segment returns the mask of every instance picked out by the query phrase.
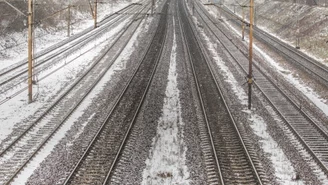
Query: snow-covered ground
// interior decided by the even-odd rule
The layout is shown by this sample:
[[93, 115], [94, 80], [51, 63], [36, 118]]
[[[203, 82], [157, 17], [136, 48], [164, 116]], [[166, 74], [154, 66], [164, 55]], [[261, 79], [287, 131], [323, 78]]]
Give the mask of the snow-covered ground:
[[[153, 138], [152, 147], [146, 162], [146, 167], [143, 172], [143, 179], [142, 184], [190, 184], [189, 180], [190, 176], [186, 163], [186, 158], [187, 148], [184, 141], [184, 135], [183, 128], [185, 124], [182, 119], [179, 92], [177, 81], [177, 55], [176, 51], [177, 45], [175, 29], [174, 31], [173, 46], [171, 51], [169, 72], [163, 108], [163, 113], [158, 123], [157, 132], [155, 138]], [[61, 69], [57, 71], [52, 75], [39, 82], [38, 86], [34, 86], [34, 92], [38, 92], [38, 96], [35, 102], [28, 104], [26, 94], [22, 94], [13, 98], [6, 103], [0, 106], [0, 142], [6, 138], [12, 131], [16, 123], [25, 123], [27, 118], [51, 102], [53, 98], [59, 95], [82, 72], [92, 64], [92, 59], [96, 57], [105, 46], [107, 44], [106, 40], [113, 40], [112, 36], [120, 30], [124, 24], [124, 21], [120, 26], [93, 42], [88, 44], [87, 49], [92, 51], [80, 56], [82, 50], [66, 59]], [[248, 119], [254, 132], [259, 138], [264, 151], [272, 162], [278, 182], [282, 184], [305, 184], [302, 180], [294, 181], [295, 174], [295, 170], [283, 151], [270, 135], [267, 129], [267, 124], [261, 116], [253, 112], [248, 111], [246, 107], [247, 103], [247, 95], [234, 77], [232, 73], [221, 57], [216, 52], [218, 46], [206, 36], [205, 32], [201, 32], [202, 36], [206, 39], [207, 46], [215, 58], [216, 64], [221, 70], [221, 74], [225, 77], [225, 81], [229, 84], [232, 91], [236, 96], [244, 107], [244, 113], [248, 114]], [[78, 109], [65, 124], [18, 176], [13, 184], [24, 184], [41, 162], [50, 154], [53, 149], [71, 128], [73, 124], [77, 121], [79, 117], [91, 103], [93, 98], [97, 97], [98, 93], [102, 91], [103, 87], [116, 73], [125, 68], [125, 62], [134, 50], [133, 43], [142, 29], [138, 29], [130, 42], [124, 50], [122, 54]], [[255, 49], [263, 55], [271, 65], [275, 67], [289, 81], [297, 87], [306, 95], [328, 115], [328, 104], [318, 96], [315, 91], [305, 86], [288, 71], [288, 73], [271, 58], [264, 53], [260, 48], [255, 46]], [[25, 58], [26, 49], [26, 45], [22, 44], [7, 52], [6, 58], [0, 58], [0, 70]], [[39, 51], [52, 45], [62, 39], [66, 38], [66, 30], [61, 31], [49, 34], [41, 30], [36, 30], [38, 32], [49, 35], [45, 37], [39, 37], [36, 41], [37, 46], [36, 51]], [[100, 18], [127, 5], [125, 1], [114, 6], [105, 4], [100, 10]], [[75, 27], [73, 34], [93, 25], [93, 20], [88, 20]], [[14, 34], [10, 36], [20, 41], [27, 40], [23, 34]], [[85, 122], [80, 129], [81, 133], [88, 122]], [[95, 115], [93, 113], [89, 120]]]
[[[103, 91], [104, 87], [112, 78], [115, 74], [120, 72], [121, 70], [125, 69], [125, 63], [134, 50], [135, 49], [133, 45], [136, 41], [137, 37], [141, 31], [140, 27], [135, 33], [126, 47], [110, 69], [109, 69], [101, 80], [86, 98], [75, 112], [71, 116], [66, 122], [68, 124], [64, 124], [46, 145], [29, 163], [23, 171], [18, 175], [13, 184], [14, 185], [25, 184], [28, 178], [32, 175], [34, 171], [39, 165], [51, 152], [60, 141], [60, 140], [64, 138], [66, 134], [83, 113], [85, 109], [89, 107], [93, 101], [92, 100], [97, 97], [99, 93]], [[83, 125], [84, 126], [79, 128], [81, 134], [85, 125], [87, 125], [88, 121], [86, 121]], [[87, 119], [91, 120], [95, 113]], [[76, 138], [79, 136], [78, 134], [74, 137]]]
[[[87, 44], [84, 48], [70, 56], [63, 61], [56, 65], [60, 66], [49, 70], [47, 73], [43, 73], [39, 76], [39, 80], [38, 85], [34, 86], [33, 91], [38, 95], [35, 100], [32, 104], [28, 104], [26, 95], [25, 91], [17, 96], [14, 97], [4, 104], [0, 106], [1, 107], [0, 111], [1, 115], [0, 118], [1, 122], [0, 124], [4, 129], [0, 131], [0, 141], [6, 137], [6, 135], [10, 134], [15, 123], [20, 123], [25, 121], [24, 119], [38, 111], [41, 107], [46, 106], [51, 102], [50, 98], [62, 93], [63, 88], [67, 87], [69, 83], [73, 82], [76, 77], [82, 72], [86, 69], [91, 66], [93, 60], [108, 43], [119, 30], [123, 28], [125, 22], [121, 22], [124, 23], [112, 30], [96, 40]], [[54, 73], [46, 78], [44, 77], [52, 73]], [[8, 93], [12, 93], [10, 90]]]
[[[108, 44], [114, 40], [114, 36], [124, 27], [128, 20], [124, 20], [118, 26], [85, 45], [85, 46], [58, 63], [55, 69], [51, 69], [46, 73], [39, 76], [40, 78], [38, 84], [34, 86], [33, 91], [35, 94], [35, 101], [29, 105], [27, 102], [27, 97], [25, 93], [19, 94], [0, 106], [0, 142], [7, 138], [7, 136], [11, 134], [14, 128], [25, 124], [31, 116], [50, 104], [82, 73], [91, 66], [93, 59], [100, 54], [101, 50], [105, 48]], [[124, 56], [119, 58], [115, 64], [107, 73], [105, 77], [91, 93], [81, 105], [79, 109], [72, 116], [67, 122], [51, 139], [47, 144], [27, 166], [25, 170], [20, 173], [14, 184], [24, 184], [28, 178], [39, 165], [51, 152], [57, 143], [64, 137], [66, 132], [70, 129], [73, 124], [91, 103], [93, 98], [97, 96], [97, 93], [101, 91], [103, 85], [110, 80], [112, 75], [125, 67], [122, 64], [131, 53], [133, 50], [133, 43], [136, 39], [137, 35], [141, 30], [138, 30], [127, 47], [123, 52]], [[37, 42], [43, 49], [59, 41], [58, 38], [65, 38], [65, 32], [49, 34], [46, 38], [55, 38], [52, 40], [41, 39]], [[103, 17], [128, 5], [125, 1], [114, 7], [103, 8], [100, 14]], [[18, 53], [18, 57], [13, 57], [7, 61], [11, 65], [25, 58], [24, 49], [17, 48], [21, 51]], [[82, 30], [93, 25], [93, 21], [86, 21], [78, 28]], [[46, 78], [44, 77], [52, 72], [52, 74]], [[54, 34], [59, 36], [57, 37], [53, 37]], [[7, 65], [2, 65], [2, 67], [9, 66]]]
[[[186, 154], [187, 148], [184, 142], [184, 135], [183, 131], [184, 123], [181, 114], [181, 106], [179, 98], [179, 90], [177, 84], [177, 74], [176, 67], [177, 63], [176, 56], [176, 50], [177, 46], [175, 30], [174, 31], [173, 45], [171, 53], [170, 64], [167, 87], [165, 92], [166, 96], [164, 100], [163, 113], [158, 123], [157, 133], [153, 140], [152, 146], [149, 157], [146, 161], [146, 167], [143, 172], [143, 179], [142, 184], [146, 185], [149, 184], [189, 184], [189, 173], [186, 164]], [[175, 25], [174, 21], [172, 25]]]
[[[20, 61], [27, 58], [27, 29], [22, 32], [15, 32], [9, 34], [4, 37], [0, 37], [0, 46], [12, 45], [13, 46], [7, 49], [2, 47], [0, 47], [0, 70]], [[34, 35], [34, 52], [36, 53], [45, 49], [55, 44], [62, 40], [67, 39], [67, 28], [64, 28], [57, 30], [53, 28], [46, 30], [39, 28], [35, 28]], [[92, 27], [94, 22], [91, 17], [90, 13], [81, 14], [77, 12], [76, 19], [81, 20], [72, 26], [71, 31], [71, 36], [80, 32], [87, 28]], [[113, 7], [113, 3], [109, 4], [103, 3], [98, 6], [98, 20], [102, 20], [105, 16], [117, 11], [131, 3], [128, 1], [122, 1], [114, 5]]]
[[[29, 118], [32, 115], [44, 107], [48, 105], [58, 96], [84, 71], [92, 65], [93, 61], [109, 43], [113, 41], [115, 35], [123, 29], [128, 21], [130, 20], [126, 19], [113, 29], [112, 29], [102, 36], [87, 44], [81, 49], [75, 53], [69, 56], [58, 64], [59, 67], [44, 75], [51, 73], [54, 73], [46, 78], [41, 75], [37, 86], [34, 86], [34, 92], [37, 92], [38, 96], [32, 104], [28, 104], [26, 94], [21, 94], [11, 99], [1, 106], [0, 113], [0, 142], [6, 138], [13, 130], [17, 124], [24, 124]], [[134, 44], [138, 35], [142, 31], [140, 27], [135, 33], [126, 47], [110, 69], [102, 79], [73, 114], [59, 130], [33, 159], [33, 160], [29, 162], [24, 170], [18, 175], [13, 184], [24, 184], [43, 160], [47, 157], [67, 132], [83, 113], [88, 106], [92, 103], [92, 99], [96, 97], [100, 91], [101, 92], [107, 82], [110, 81], [114, 74], [126, 68], [125, 63], [134, 50]], [[128, 2], [117, 3], [115, 7], [111, 6], [106, 8], [102, 8], [100, 15], [103, 17], [128, 5]], [[53, 44], [59, 40], [54, 39], [46, 43], [43, 39], [39, 40], [43, 49]], [[93, 25], [93, 21], [86, 21], [79, 27], [80, 31]], [[20, 61], [23, 57], [17, 58], [11, 60], [11, 64]], [[59, 37], [65, 38], [65, 32], [60, 32]], [[18, 54], [23, 55], [24, 49]], [[87, 122], [85, 122], [84, 126], [86, 126]], [[49, 34], [50, 39], [52, 34]], [[83, 128], [78, 129], [83, 130]]]
[[[59, 63], [56, 68], [49, 71], [39, 76], [39, 80], [38, 85], [34, 86], [33, 91], [37, 96], [32, 104], [27, 104], [27, 96], [25, 91], [17, 96], [14, 97], [4, 104], [0, 105], [0, 142], [10, 134], [16, 123], [24, 123], [29, 116], [32, 115], [40, 109], [50, 103], [54, 97], [61, 93], [63, 89], [67, 87], [78, 75], [92, 64], [92, 59], [97, 56], [102, 49], [111, 41], [116, 33], [123, 28], [124, 24], [127, 20], [125, 20], [119, 26], [93, 41], [89, 43], [82, 48]], [[105, 7], [100, 9], [100, 18], [105, 16], [128, 5], [125, 1], [122, 3], [118, 3], [116, 7], [112, 7], [109, 5], [107, 12]], [[55, 44], [53, 43], [59, 41], [55, 39], [50, 42], [44, 42], [48, 40], [40, 40], [40, 46], [46, 48], [47, 45]], [[82, 30], [93, 25], [93, 21], [89, 20], [84, 22], [79, 29]], [[63, 31], [58, 33], [62, 38], [66, 37], [66, 33]], [[19, 57], [10, 60], [12, 64], [20, 60]], [[23, 48], [19, 55], [25, 57]], [[55, 73], [43, 79], [44, 76], [53, 72]], [[53, 34], [49, 34], [46, 38], [51, 38]], [[11, 96], [12, 91], [6, 93]], [[16, 87], [13, 91], [17, 90]], [[0, 95], [5, 97], [6, 95]], [[21, 86], [17, 88], [22, 88]]]

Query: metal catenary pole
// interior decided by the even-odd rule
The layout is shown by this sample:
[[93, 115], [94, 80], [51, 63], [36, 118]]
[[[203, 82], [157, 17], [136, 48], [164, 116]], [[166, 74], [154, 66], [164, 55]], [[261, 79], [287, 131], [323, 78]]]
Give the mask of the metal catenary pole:
[[249, 39], [249, 66], [248, 83], [248, 109], [251, 109], [251, 95], [253, 79], [252, 70], [252, 58], [253, 40], [253, 14], [254, 0], [250, 0], [250, 22]]

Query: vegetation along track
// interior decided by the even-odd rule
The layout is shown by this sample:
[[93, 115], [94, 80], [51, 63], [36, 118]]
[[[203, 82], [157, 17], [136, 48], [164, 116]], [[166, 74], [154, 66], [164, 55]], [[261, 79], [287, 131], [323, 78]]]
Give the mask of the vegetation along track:
[[[328, 68], [319, 62], [312, 58], [306, 55], [300, 51], [283, 42], [266, 32], [255, 26], [254, 27], [254, 37], [258, 40], [264, 43], [272, 49], [284, 57], [290, 62], [295, 65], [302, 68], [310, 75], [318, 80], [324, 85], [328, 88]], [[231, 21], [241, 28], [241, 18], [234, 14], [231, 10], [226, 7], [222, 7], [215, 5], [218, 8], [226, 13], [227, 16], [232, 17]]]
[[[265, 72], [254, 63], [253, 75], [256, 80], [254, 83], [271, 105], [275, 111], [279, 114], [294, 135], [312, 156], [323, 171], [327, 174], [328, 170], [328, 136], [326, 131], [308, 115], [292, 100], [267, 76]], [[246, 75], [248, 70], [248, 57], [240, 51], [223, 31], [220, 24], [215, 24], [209, 17], [208, 13], [204, 9], [200, 10], [201, 5], [196, 7], [196, 11], [203, 23], [218, 40], [225, 49], [230, 55], [234, 62], [239, 65]], [[311, 159], [307, 159], [307, 161], [311, 161]]]
[[126, 86], [115, 103], [115, 104], [95, 136], [68, 177], [65, 184], [88, 184], [92, 183], [99, 184], [107, 184], [107, 181], [110, 181], [110, 177], [115, 165], [120, 158], [122, 151], [130, 134], [131, 129], [143, 103], [155, 73], [161, 54], [163, 48], [166, 35], [168, 3], [165, 3], [156, 32], [143, 58], [138, 67], [134, 72]]
[[[150, 7], [147, 5], [134, 16], [130, 23], [121, 34], [107, 50], [97, 60], [89, 70], [85, 73], [65, 92], [41, 115], [32, 123], [22, 133], [7, 144], [0, 154], [0, 184], [9, 184], [26, 165], [49, 140], [68, 119], [77, 108], [98, 83], [115, 61], [128, 43], [134, 33], [139, 26], [143, 19], [140, 19], [140, 14], [149, 11]], [[120, 39], [125, 36], [129, 38], [119, 46], [120, 48], [115, 54], [111, 61], [106, 61], [106, 56], [112, 48], [113, 49], [120, 40]]]
[[208, 184], [263, 184], [264, 177], [260, 177], [259, 172], [261, 169], [257, 168], [253, 161], [252, 154], [254, 159], [255, 152], [249, 152], [250, 145], [246, 146], [244, 141], [224, 99], [220, 88], [215, 78], [211, 67], [208, 62], [208, 57], [206, 52], [196, 35], [195, 28], [191, 26], [192, 20], [188, 17], [186, 7], [182, 5], [182, 1], [179, 1], [180, 19], [181, 28], [184, 35], [184, 41], [192, 68], [197, 90], [205, 121], [207, 130], [201, 130], [201, 137], [208, 137], [209, 141], [207, 146], [203, 146], [207, 168]]
[[[50, 68], [53, 65], [64, 59], [68, 56], [77, 51], [88, 43], [98, 38], [102, 35], [108, 32], [112, 27], [131, 16], [131, 14], [126, 14], [136, 12], [140, 10], [140, 6], [134, 6], [130, 5], [126, 7], [106, 18], [100, 22], [97, 29], [92, 29], [90, 28], [61, 42], [41, 52], [34, 57], [39, 60], [33, 68], [34, 72], [34, 75], [37, 75], [46, 69]], [[0, 73], [0, 86], [2, 86], [0, 93], [4, 93], [16, 86], [24, 82], [28, 79], [27, 72], [27, 62], [26, 61], [18, 63], [20, 65], [15, 65]]]

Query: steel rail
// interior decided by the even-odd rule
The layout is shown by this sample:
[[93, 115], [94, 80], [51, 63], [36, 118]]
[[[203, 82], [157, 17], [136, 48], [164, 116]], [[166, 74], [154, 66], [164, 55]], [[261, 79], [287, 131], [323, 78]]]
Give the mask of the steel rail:
[[[299, 140], [306, 149], [312, 156], [325, 173], [328, 174], [328, 167], [324, 165], [322, 160], [318, 157], [308, 144], [296, 130], [286, 118], [284, 115], [272, 101], [269, 97], [263, 90], [259, 84], [255, 81], [254, 82], [254, 83], [258, 89], [262, 92], [264, 96], [268, 101], [273, 108], [283, 120], [290, 129]], [[270, 79], [266, 73], [262, 71], [260, 67], [255, 63], [253, 63], [254, 66], [263, 77], [270, 82], [275, 89], [280, 92], [281, 95], [288, 100], [295, 109], [297, 111], [313, 126], [314, 126], [315, 130], [319, 132], [321, 136], [328, 140], [328, 136], [326, 132], [313, 120], [304, 111], [299, 109], [296, 103], [285, 93]], [[208, 27], [209, 29], [217, 39], [223, 46], [225, 49], [234, 60], [239, 67], [243, 70], [246, 75], [247, 71], [234, 55], [215, 33], [215, 32], [202, 17], [203, 16], [200, 16], [203, 21]], [[215, 27], [217, 27], [219, 31], [228, 38], [230, 38], [213, 22], [211, 23], [213, 23]], [[246, 54], [240, 51], [243, 55], [247, 58]], [[204, 15], [208, 16], [205, 12]], [[234, 44], [232, 41], [230, 43]]]
[[[125, 47], [131, 39], [133, 35], [134, 34], [131, 34], [127, 39], [124, 44], [124, 47], [120, 48], [119, 52], [115, 55], [111, 62], [107, 67], [97, 78], [86, 92], [74, 107], [66, 114], [64, 118], [51, 132], [42, 142], [37, 148], [20, 167], [16, 171], [10, 178], [6, 184], [9, 184], [26, 165], [38, 152], [51, 138], [73, 113], [79, 106], [103, 77], [110, 68], [114, 62], [119, 56], [122, 52]], [[71, 88], [66, 91], [47, 111], [38, 118], [36, 122], [34, 122], [33, 126], [41, 120], [47, 114], [51, 111], [53, 107], [59, 103], [72, 89], [78, 85], [81, 80], [85, 78], [96, 65], [93, 65], [87, 72], [82, 75], [78, 81], [71, 86]], [[123, 32], [108, 49], [107, 51], [98, 58], [96, 64], [98, 64], [106, 55], [123, 35], [135, 21], [133, 19]], [[0, 157], [2, 156], [12, 147], [24, 136], [25, 136], [32, 127], [30, 127], [21, 135], [3, 151], [1, 152]], [[141, 19], [138, 24], [134, 29], [132, 33], [133, 33], [134, 33], [141, 23], [142, 21]], [[141, 12], [145, 9], [143, 9], [139, 12]]]
[[[147, 51], [143, 54], [143, 56], [138, 65], [129, 79], [128, 83], [127, 83], [112, 107], [107, 116], [105, 120], [101, 125], [99, 129], [87, 147], [77, 163], [76, 164], [73, 169], [68, 176], [65, 181], [64, 184], [65, 185], [69, 184], [71, 179], [75, 173], [77, 173], [78, 168], [85, 159], [89, 153], [95, 142], [97, 140], [101, 133], [104, 129], [108, 121], [116, 108], [122, 99], [124, 95], [128, 89], [133, 79], [134, 79], [147, 55], [151, 49], [152, 42], [154, 41], [156, 34], [156, 33], [152, 36], [152, 38], [147, 47]], [[147, 84], [146, 88], [142, 96], [141, 100], [133, 117], [126, 132], [125, 133], [124, 137], [117, 152], [109, 170], [102, 184], [106, 184], [114, 168], [114, 167], [118, 160], [131, 131], [132, 128], [140, 111], [142, 105], [146, 96], [153, 79], [154, 76], [157, 70], [157, 67], [160, 60], [164, 45], [162, 44], [160, 52], [159, 50], [160, 53], [155, 61], [156, 63], [153, 70], [151, 72], [150, 79]], [[158, 28], [156, 32], [157, 32], [161, 31]], [[167, 34], [167, 30], [165, 30], [165, 35]], [[162, 40], [165, 41], [165, 39]]]
[[[224, 105], [224, 107], [227, 112], [235, 130], [242, 145], [245, 153], [251, 166], [252, 166], [252, 170], [255, 175], [257, 179], [256, 181], [260, 184], [262, 185], [263, 184], [261, 179], [253, 162], [253, 160], [247, 148], [243, 138], [233, 117], [224, 97], [220, 86], [216, 79], [211, 65], [210, 64], [210, 58], [207, 53], [206, 50], [199, 37], [196, 33], [197, 31], [195, 27], [190, 25], [194, 25], [193, 24], [191, 19], [189, 15], [188, 17], [189, 25], [191, 26], [193, 35], [196, 39], [198, 45], [201, 50], [201, 52], [204, 57], [207, 66], [210, 71], [211, 76], [214, 82], [215, 82], [215, 86], [219, 94]], [[187, 49], [189, 56], [189, 60], [192, 68], [193, 74], [197, 89], [199, 99], [201, 103], [202, 109], [205, 119], [213, 151], [215, 154], [216, 161], [218, 165], [218, 168], [220, 175], [221, 184], [224, 185], [225, 183], [222, 174], [221, 169], [216, 152], [216, 150], [214, 144], [214, 139], [213, 139], [211, 127], [208, 120], [206, 113], [206, 111], [202, 97], [200, 87], [192, 60], [191, 55], [189, 49]], [[184, 34], [184, 41], [187, 42], [187, 39], [184, 31], [182, 31]], [[185, 12], [187, 12], [186, 8], [184, 5]]]

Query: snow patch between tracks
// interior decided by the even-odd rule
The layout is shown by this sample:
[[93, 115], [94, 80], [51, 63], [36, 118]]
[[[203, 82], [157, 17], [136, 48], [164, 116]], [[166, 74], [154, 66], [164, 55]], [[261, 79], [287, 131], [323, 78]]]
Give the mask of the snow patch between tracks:
[[[166, 89], [166, 97], [164, 100], [163, 113], [158, 123], [157, 132], [156, 136], [153, 138], [152, 147], [149, 153], [149, 157], [146, 161], [146, 167], [143, 172], [143, 179], [142, 184], [185, 184], [183, 185], [189, 184], [189, 173], [186, 164], [186, 154], [187, 148], [183, 140], [184, 138], [184, 134], [183, 130], [184, 124], [181, 115], [181, 107], [179, 99], [179, 90], [177, 86], [176, 55], [176, 49], [177, 47], [175, 31], [174, 29], [173, 47], [172, 47], [169, 72], [168, 77], [168, 81]], [[175, 25], [174, 20], [172, 25]]]

